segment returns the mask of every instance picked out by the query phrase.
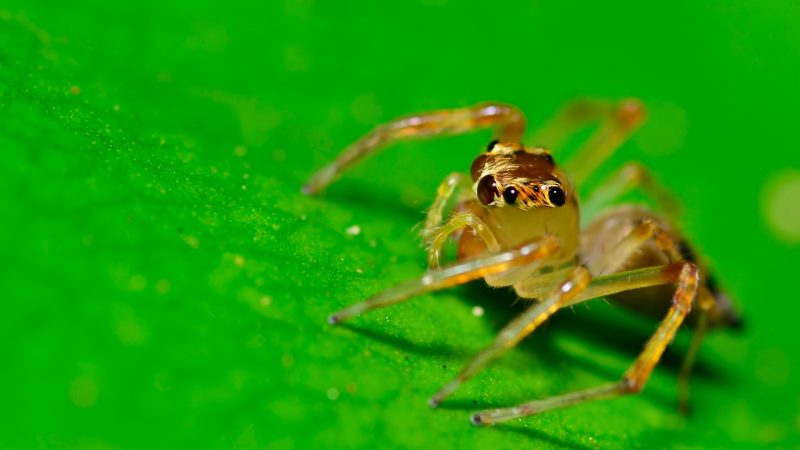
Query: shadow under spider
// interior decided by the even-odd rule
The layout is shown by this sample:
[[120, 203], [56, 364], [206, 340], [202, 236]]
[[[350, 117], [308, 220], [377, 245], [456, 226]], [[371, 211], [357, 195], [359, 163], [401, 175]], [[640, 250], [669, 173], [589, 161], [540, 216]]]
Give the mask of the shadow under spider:
[[595, 448], [575, 442], [564, 441], [542, 431], [537, 429], [505, 424], [499, 424], [493, 426], [494, 429], [516, 433], [524, 436], [530, 439], [540, 441], [561, 448], [565, 448], [579, 450], [592, 450]]
[[[614, 353], [621, 353], [630, 358], [631, 363], [637, 357], [656, 328], [660, 319], [654, 320], [644, 317], [613, 303], [609, 306], [617, 311], [610, 311], [602, 298], [559, 311], [516, 347], [532, 351], [545, 357], [557, 354], [559, 358], [568, 357], [586, 368], [609, 377], [609, 381], [616, 381], [622, 374], [600, 366], [587, 359], [566, 354], [554, 348], [554, 338], [561, 334], [569, 334]], [[490, 320], [497, 332], [529, 306], [530, 302], [520, 301], [511, 289], [493, 289], [482, 283], [472, 283], [461, 291], [460, 297], [470, 304], [483, 306], [485, 312], [484, 317]], [[667, 348], [658, 364], [659, 368], [667, 368], [677, 375], [682, 363], [687, 343], [677, 343]], [[723, 382], [724, 373], [704, 359], [702, 347], [691, 375]], [[592, 310], [591, 306], [599, 306]]]
[[468, 358], [474, 354], [474, 351], [466, 348], [461, 348], [446, 344], [428, 343], [423, 344], [413, 342], [403, 337], [390, 335], [378, 330], [352, 324], [348, 322], [344, 322], [337, 325], [337, 327], [346, 329], [371, 339], [401, 350], [408, 353], [432, 356], [447, 357]]
[[[590, 311], [578, 304], [575, 310], [568, 309], [560, 311], [519, 344], [515, 348], [535, 355], [539, 364], [528, 366], [523, 370], [558, 371], [565, 363], [596, 374], [610, 382], [619, 380], [626, 368], [604, 366], [595, 360], [570, 354], [558, 348], [556, 342], [558, 335], [567, 334], [576, 336], [602, 351], [612, 353], [622, 353], [632, 363], [657, 325], [657, 321], [644, 318], [620, 321], [617, 313], [611, 315], [608, 310]], [[484, 308], [483, 319], [490, 323], [495, 333], [527, 308], [530, 303], [519, 301], [513, 290], [491, 288], [481, 282], [474, 282], [458, 288], [461, 299], [470, 305]], [[449, 344], [418, 344], [400, 336], [390, 336], [380, 331], [344, 323], [342, 327], [410, 353], [462, 359], [459, 369], [475, 354], [475, 350], [455, 347]], [[687, 344], [669, 346], [658, 364], [658, 368], [670, 370], [675, 376], [675, 388], [667, 391], [645, 390], [647, 397], [677, 411], [677, 374], [680, 368]], [[706, 361], [702, 347], [692, 374], [692, 379], [699, 378], [725, 383], [730, 381], [725, 373]], [[453, 399], [438, 406], [443, 409], [472, 410], [509, 406], [508, 402], [500, 398], [497, 404]], [[527, 401], [539, 396], [543, 397], [560, 394], [560, 392], [539, 393], [532, 391], [529, 398], [521, 398], [516, 401]], [[636, 313], [625, 310], [622, 314], [636, 315]], [[530, 429], [521, 429], [516, 432], [529, 433]], [[595, 299], [587, 305], [604, 301]], [[543, 433], [535, 432], [537, 439]], [[620, 305], [611, 307], [623, 309]]]
[[351, 209], [360, 208], [373, 214], [386, 218], [398, 218], [407, 219], [415, 223], [421, 223], [425, 217], [423, 211], [429, 206], [420, 198], [418, 209], [403, 201], [400, 193], [389, 188], [381, 189], [369, 184], [352, 180], [341, 180], [337, 186], [333, 187], [325, 194], [331, 202], [344, 205]]

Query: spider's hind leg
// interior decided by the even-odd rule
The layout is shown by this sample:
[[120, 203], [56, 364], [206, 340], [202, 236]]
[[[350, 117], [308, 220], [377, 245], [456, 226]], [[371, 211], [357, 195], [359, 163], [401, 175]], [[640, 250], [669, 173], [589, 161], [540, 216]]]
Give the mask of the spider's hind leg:
[[596, 99], [579, 99], [566, 104], [555, 116], [534, 134], [534, 143], [548, 146], [552, 148], [560, 148], [563, 142], [572, 134], [595, 124], [599, 126], [566, 163], [567, 171], [576, 185], [581, 186], [591, 173], [620, 147], [643, 122], [646, 116], [646, 110], [642, 102], [634, 98], [628, 98], [616, 102]]
[[[527, 403], [514, 407], [481, 412], [472, 417], [475, 424], [490, 424], [583, 402], [637, 392], [641, 390], [664, 351], [693, 307], [697, 307], [701, 318], [714, 307], [714, 298], [700, 282], [700, 272], [694, 262], [685, 260], [671, 234], [652, 219], [643, 219], [608, 251], [591, 254], [586, 263], [590, 271], [596, 276], [587, 287], [562, 306], [568, 306], [592, 299], [670, 283], [677, 284], [669, 310], [637, 359], [619, 382]], [[641, 252], [647, 242], [653, 240], [669, 264], [621, 271], [629, 258]], [[520, 296], [528, 298], [539, 298], [551, 288], [563, 271], [522, 281], [514, 286]], [[700, 328], [694, 338], [680, 374], [681, 400], [684, 405], [688, 394], [688, 375], [702, 339], [704, 329]]]
[[[471, 419], [474, 424], [479, 425], [492, 424], [539, 413], [588, 401], [614, 397], [641, 391], [667, 346], [671, 342], [680, 326], [691, 310], [699, 284], [698, 267], [692, 263], [684, 263], [676, 265], [665, 266], [663, 271], [653, 271], [654, 281], [674, 279], [678, 283], [670, 309], [633, 364], [624, 374], [621, 381], [583, 390], [525, 403], [515, 407], [489, 410], [474, 414]], [[630, 272], [623, 272], [606, 278], [615, 278], [624, 277], [632, 280]], [[676, 278], [674, 274], [677, 265], [680, 271]], [[617, 280], [624, 284], [625, 280]], [[596, 282], [604, 281], [598, 278]]]
[[582, 205], [582, 216], [588, 218], [594, 218], [602, 208], [607, 207], [627, 193], [638, 189], [655, 202], [655, 206], [668, 217], [674, 220], [681, 216], [682, 209], [680, 204], [671, 192], [662, 185], [645, 165], [635, 162], [626, 164], [602, 181], [590, 194]]
[[696, 359], [698, 353], [708, 328], [708, 315], [707, 310], [703, 308], [703, 302], [700, 300], [697, 324], [692, 336], [692, 339], [686, 354], [683, 359], [678, 377], [678, 398], [680, 411], [684, 414], [688, 414], [689, 410], [690, 378]]

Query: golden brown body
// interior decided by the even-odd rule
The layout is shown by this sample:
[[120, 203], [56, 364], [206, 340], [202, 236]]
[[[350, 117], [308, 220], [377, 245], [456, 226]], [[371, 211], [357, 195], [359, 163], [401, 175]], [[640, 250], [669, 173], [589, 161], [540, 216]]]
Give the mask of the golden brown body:
[[[593, 221], [581, 232], [580, 259], [591, 260], [608, 251], [612, 244], [620, 241], [629, 234], [644, 220], [654, 221], [668, 236], [670, 240], [676, 243], [682, 259], [698, 264], [701, 283], [697, 297], [712, 296], [716, 299], [706, 311], [709, 326], [738, 326], [739, 318], [728, 297], [718, 290], [708, 269], [703, 261], [699, 261], [687, 240], [665, 219], [647, 208], [637, 205], [623, 205], [609, 210], [604, 214]], [[666, 285], [662, 285], [618, 293], [610, 297], [616, 302], [630, 309], [652, 317], [661, 317], [669, 307], [672, 300], [673, 289]], [[644, 243], [638, 251], [622, 264], [621, 269], [625, 271], [673, 263], [668, 253], [663, 251], [654, 239]], [[700, 309], [695, 308], [687, 318], [687, 322], [692, 325], [696, 324]]]
[[[472, 422], [481, 426], [587, 401], [641, 391], [665, 349], [687, 317], [698, 326], [680, 375], [681, 403], [685, 408], [688, 395], [688, 375], [706, 329], [711, 326], [736, 325], [739, 319], [731, 305], [668, 216], [674, 215], [676, 202], [638, 165], [628, 165], [602, 184], [580, 206], [589, 213], [587, 224], [582, 230], [575, 184], [580, 185], [609, 154], [622, 144], [644, 118], [644, 109], [637, 100], [624, 100], [619, 103], [584, 101], [568, 106], [538, 133], [536, 140], [557, 148], [567, 135], [594, 122], [600, 125], [563, 171], [544, 147], [526, 147], [520, 143], [525, 125], [523, 114], [509, 105], [488, 103], [469, 108], [436, 111], [402, 118], [378, 127], [348, 148], [338, 159], [318, 172], [303, 189], [307, 194], [319, 192], [347, 167], [392, 142], [403, 139], [460, 133], [482, 127], [492, 127], [497, 137], [471, 164], [469, 173], [453, 173], [443, 181], [426, 219], [423, 235], [428, 245], [429, 270], [420, 278], [398, 285], [330, 316], [329, 322], [334, 324], [374, 309], [390, 306], [423, 293], [482, 278], [493, 287], [511, 286], [520, 297], [534, 303], [500, 332], [496, 340], [470, 362], [459, 375], [433, 396], [429, 404], [435, 407], [479, 371], [534, 330], [561, 308], [606, 296], [636, 311], [662, 317], [654, 334], [619, 382], [473, 415]], [[641, 189], [659, 205], [663, 215], [641, 206], [629, 205], [609, 207], [615, 200], [631, 189]], [[440, 267], [444, 247], [451, 236], [458, 239], [457, 261]], [[448, 216], [444, 214], [453, 198], [456, 205]]]

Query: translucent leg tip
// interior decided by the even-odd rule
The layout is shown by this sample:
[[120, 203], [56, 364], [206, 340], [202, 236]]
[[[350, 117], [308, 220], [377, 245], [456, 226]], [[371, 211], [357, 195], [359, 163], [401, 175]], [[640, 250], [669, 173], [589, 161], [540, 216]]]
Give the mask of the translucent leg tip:
[[479, 414], [472, 414], [470, 417], [470, 422], [475, 426], [482, 426], [486, 424], [483, 420], [482, 416]]
[[341, 320], [340, 316], [339, 316], [335, 314], [328, 317], [327, 321], [330, 325], [334, 325], [338, 324]]
[[441, 402], [441, 399], [437, 397], [432, 397], [434, 398], [429, 399], [428, 404], [429, 407], [432, 408], [437, 408]]

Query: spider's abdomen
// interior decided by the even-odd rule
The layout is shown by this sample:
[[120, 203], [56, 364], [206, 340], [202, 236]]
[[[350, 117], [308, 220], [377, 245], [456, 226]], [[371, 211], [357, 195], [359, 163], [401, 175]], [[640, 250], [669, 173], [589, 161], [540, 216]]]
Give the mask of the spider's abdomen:
[[[709, 313], [709, 325], [735, 325], [738, 321], [738, 317], [728, 297], [718, 289], [706, 267], [686, 239], [682, 236], [662, 217], [642, 206], [626, 205], [614, 208], [588, 225], [582, 233], [578, 260], [586, 264], [613, 250], [618, 243], [627, 236], [644, 220], [650, 220], [658, 224], [659, 228], [669, 236], [682, 260], [698, 264], [702, 283], [699, 295], [712, 295], [716, 298], [715, 307]], [[667, 284], [618, 293], [608, 298], [639, 313], [655, 317], [662, 317], [671, 304], [675, 289], [675, 285]], [[620, 265], [619, 272], [663, 265], [675, 262], [657, 243], [654, 237], [642, 244], [639, 250]], [[699, 308], [694, 308], [687, 321], [690, 325], [695, 322]]]

